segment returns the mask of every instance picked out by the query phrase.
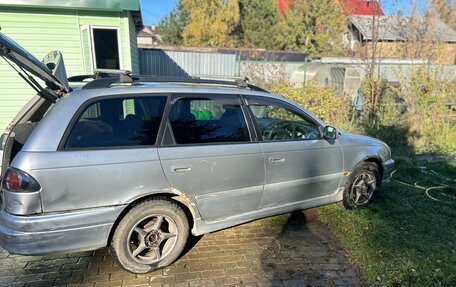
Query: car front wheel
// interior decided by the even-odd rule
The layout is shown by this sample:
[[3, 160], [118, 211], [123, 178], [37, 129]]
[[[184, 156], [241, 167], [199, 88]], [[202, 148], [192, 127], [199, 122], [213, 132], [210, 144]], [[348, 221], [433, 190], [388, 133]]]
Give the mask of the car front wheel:
[[379, 192], [381, 184], [381, 173], [378, 165], [373, 162], [361, 162], [354, 170], [347, 182], [344, 189], [343, 200], [338, 204], [347, 209], [356, 209], [366, 207]]
[[150, 272], [167, 266], [176, 260], [183, 250], [187, 241], [189, 233], [188, 221], [184, 212], [177, 204], [167, 200], [159, 199], [143, 201], [131, 209], [120, 222], [115, 231], [109, 249], [111, 254], [118, 263], [126, 270], [133, 273], [141, 274]]

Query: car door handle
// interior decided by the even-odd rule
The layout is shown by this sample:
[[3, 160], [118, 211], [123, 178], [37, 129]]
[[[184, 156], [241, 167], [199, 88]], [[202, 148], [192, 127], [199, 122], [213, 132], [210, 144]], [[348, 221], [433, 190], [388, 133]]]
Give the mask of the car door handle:
[[285, 158], [269, 158], [270, 163], [283, 163], [285, 162]]
[[172, 171], [175, 172], [180, 173], [187, 172], [191, 171], [192, 167], [190, 166], [172, 165], [174, 166], [171, 166]]

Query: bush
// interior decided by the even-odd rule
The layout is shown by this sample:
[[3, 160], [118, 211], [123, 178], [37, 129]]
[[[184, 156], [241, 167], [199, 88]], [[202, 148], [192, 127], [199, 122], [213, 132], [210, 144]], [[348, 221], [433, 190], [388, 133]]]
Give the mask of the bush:
[[[332, 89], [319, 87], [314, 83], [310, 83], [304, 88], [294, 88], [283, 81], [268, 85], [269, 90], [274, 93], [285, 97], [299, 104], [329, 124], [333, 125], [342, 130], [360, 133], [381, 139], [391, 146], [394, 155], [403, 154], [407, 155], [429, 153], [456, 156], [456, 82], [442, 77], [440, 71], [430, 71], [420, 66], [406, 76], [401, 76], [401, 82], [395, 86], [388, 86], [387, 82], [382, 82], [381, 94], [377, 114], [373, 117], [358, 117], [354, 112], [349, 98], [335, 95]], [[364, 94], [368, 95], [366, 85], [363, 85]]]
[[456, 83], [442, 76], [441, 70], [429, 70], [423, 66], [410, 68], [413, 70], [407, 75], [402, 75], [399, 87], [392, 87], [381, 89], [380, 103], [377, 115], [374, 119], [366, 119], [363, 124], [365, 130], [369, 135], [380, 138], [389, 144], [396, 153], [428, 153], [448, 155], [456, 155], [456, 130], [454, 121], [456, 100]]
[[340, 96], [336, 96], [330, 88], [319, 88], [315, 83], [311, 83], [306, 86], [306, 88], [294, 88], [284, 82], [271, 87], [270, 91], [274, 93], [285, 97], [297, 103], [308, 110], [327, 123], [340, 128], [347, 125], [351, 109], [351, 102], [348, 98]]
[[456, 83], [442, 76], [439, 70], [433, 71], [428, 70], [424, 67], [419, 67], [401, 82], [401, 88], [399, 92], [408, 104], [408, 121], [410, 128], [410, 132], [413, 136], [410, 140], [417, 152], [438, 153], [443, 154], [456, 155], [456, 129], [454, 119], [451, 117], [456, 115], [455, 111], [456, 107]]

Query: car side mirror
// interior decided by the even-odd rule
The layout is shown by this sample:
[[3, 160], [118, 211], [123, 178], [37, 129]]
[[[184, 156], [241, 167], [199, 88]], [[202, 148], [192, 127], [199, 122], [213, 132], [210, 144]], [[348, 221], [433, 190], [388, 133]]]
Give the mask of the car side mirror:
[[337, 138], [337, 129], [331, 126], [326, 126], [323, 131], [323, 137], [328, 140], [333, 140]]

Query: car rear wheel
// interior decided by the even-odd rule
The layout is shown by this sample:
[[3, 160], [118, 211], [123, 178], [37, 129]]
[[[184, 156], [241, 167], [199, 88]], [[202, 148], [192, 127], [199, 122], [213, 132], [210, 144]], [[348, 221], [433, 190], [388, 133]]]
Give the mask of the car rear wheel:
[[380, 190], [381, 182], [381, 173], [378, 165], [373, 162], [361, 162], [354, 170], [347, 182], [344, 189], [343, 200], [338, 204], [347, 209], [356, 209], [365, 207], [373, 200]]
[[131, 209], [120, 222], [115, 231], [109, 249], [111, 254], [118, 263], [125, 269], [130, 272], [140, 274], [147, 273], [167, 266], [176, 260], [183, 250], [187, 241], [189, 233], [188, 221], [184, 212], [177, 204], [167, 200], [159, 199], [155, 199], [142, 202]]

